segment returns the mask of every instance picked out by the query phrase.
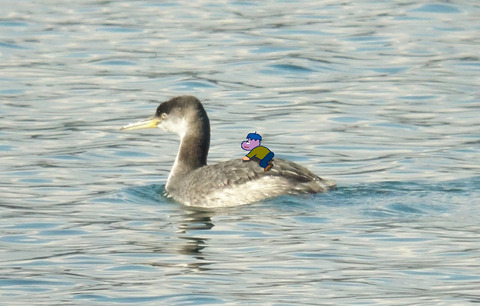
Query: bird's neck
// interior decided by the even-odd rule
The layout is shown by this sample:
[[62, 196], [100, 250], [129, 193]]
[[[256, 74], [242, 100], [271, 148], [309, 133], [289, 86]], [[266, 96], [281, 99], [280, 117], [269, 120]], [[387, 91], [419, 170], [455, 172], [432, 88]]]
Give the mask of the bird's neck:
[[200, 118], [197, 120], [191, 120], [187, 126], [187, 129], [184, 135], [181, 135], [181, 141], [178, 153], [168, 179], [166, 188], [168, 192], [169, 187], [173, 186], [177, 180], [182, 180], [187, 174], [196, 169], [205, 166], [207, 163], [207, 158], [210, 140], [210, 128], [208, 118], [202, 120]]

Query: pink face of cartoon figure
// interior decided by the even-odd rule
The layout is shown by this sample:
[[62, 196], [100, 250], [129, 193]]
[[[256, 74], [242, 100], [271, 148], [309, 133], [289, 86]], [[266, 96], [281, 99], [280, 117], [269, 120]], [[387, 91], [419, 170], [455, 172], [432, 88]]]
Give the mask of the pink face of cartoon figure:
[[255, 148], [260, 145], [260, 140], [251, 139], [249, 138], [248, 140], [241, 143], [242, 150], [243, 149], [249, 151], [253, 150]]

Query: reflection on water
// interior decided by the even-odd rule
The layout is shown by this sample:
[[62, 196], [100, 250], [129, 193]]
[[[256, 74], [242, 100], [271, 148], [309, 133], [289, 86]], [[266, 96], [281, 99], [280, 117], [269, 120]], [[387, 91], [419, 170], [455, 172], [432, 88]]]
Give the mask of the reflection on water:
[[[20, 2], [7, 0], [0, 11], [0, 156], [0, 295], [4, 304], [218, 304], [222, 303], [281, 304], [463, 304], [479, 302], [479, 220], [477, 210], [480, 161], [478, 126], [480, 67], [478, 44], [480, 5], [471, 1], [427, 3], [406, 2], [298, 1], [248, 1], [156, 3], [145, 1]], [[159, 102], [180, 94], [194, 94], [204, 102], [212, 123], [211, 163], [243, 156], [239, 145], [249, 131], [259, 131], [278, 156], [298, 162], [322, 176], [335, 179], [340, 187], [332, 193], [314, 196], [282, 197], [236, 208], [204, 211], [182, 207], [163, 196], [165, 183], [178, 146], [177, 137], [156, 131], [120, 132], [119, 127], [152, 114]]]
[[213, 228], [214, 224], [212, 223], [211, 216], [212, 212], [208, 211], [194, 210], [187, 210], [186, 208], [185, 212], [184, 221], [179, 224], [179, 228], [177, 232], [178, 237], [185, 240], [186, 243], [184, 247], [179, 249], [180, 254], [192, 255], [195, 258], [199, 260], [203, 260], [202, 254], [202, 250], [205, 248], [206, 244], [205, 240], [208, 240], [208, 238], [202, 238], [201, 233], [198, 237], [195, 233], [200, 233], [205, 230], [209, 230]]

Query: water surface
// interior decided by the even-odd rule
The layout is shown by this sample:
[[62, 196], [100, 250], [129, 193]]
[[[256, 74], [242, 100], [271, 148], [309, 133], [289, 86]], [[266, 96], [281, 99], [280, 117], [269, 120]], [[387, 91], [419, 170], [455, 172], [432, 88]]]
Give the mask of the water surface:
[[[0, 155], [0, 298], [5, 304], [224, 304], [418, 304], [447, 305], [480, 303], [480, 219], [477, 212], [480, 197], [478, 113], [480, 109], [479, 6], [475, 1], [427, 2], [279, 1], [208, 1], [161, 3], [146, 1], [28, 2], [6, 1], [0, 13]], [[340, 189], [327, 195], [287, 196], [239, 207], [204, 211], [184, 207], [163, 196], [164, 186], [178, 146], [177, 136], [156, 131], [120, 132], [120, 126], [152, 115], [158, 103], [180, 94], [194, 94], [203, 101], [213, 126], [209, 163], [244, 156], [240, 146], [247, 133], [257, 130], [277, 156], [296, 161], [322, 176], [336, 180]]]

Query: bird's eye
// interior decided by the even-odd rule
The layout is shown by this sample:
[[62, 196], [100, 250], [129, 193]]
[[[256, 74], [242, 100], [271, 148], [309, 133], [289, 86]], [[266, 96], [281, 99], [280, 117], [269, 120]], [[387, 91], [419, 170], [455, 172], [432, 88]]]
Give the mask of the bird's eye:
[[161, 116], [162, 119], [164, 119], [168, 117], [168, 114], [166, 113], [162, 113]]

